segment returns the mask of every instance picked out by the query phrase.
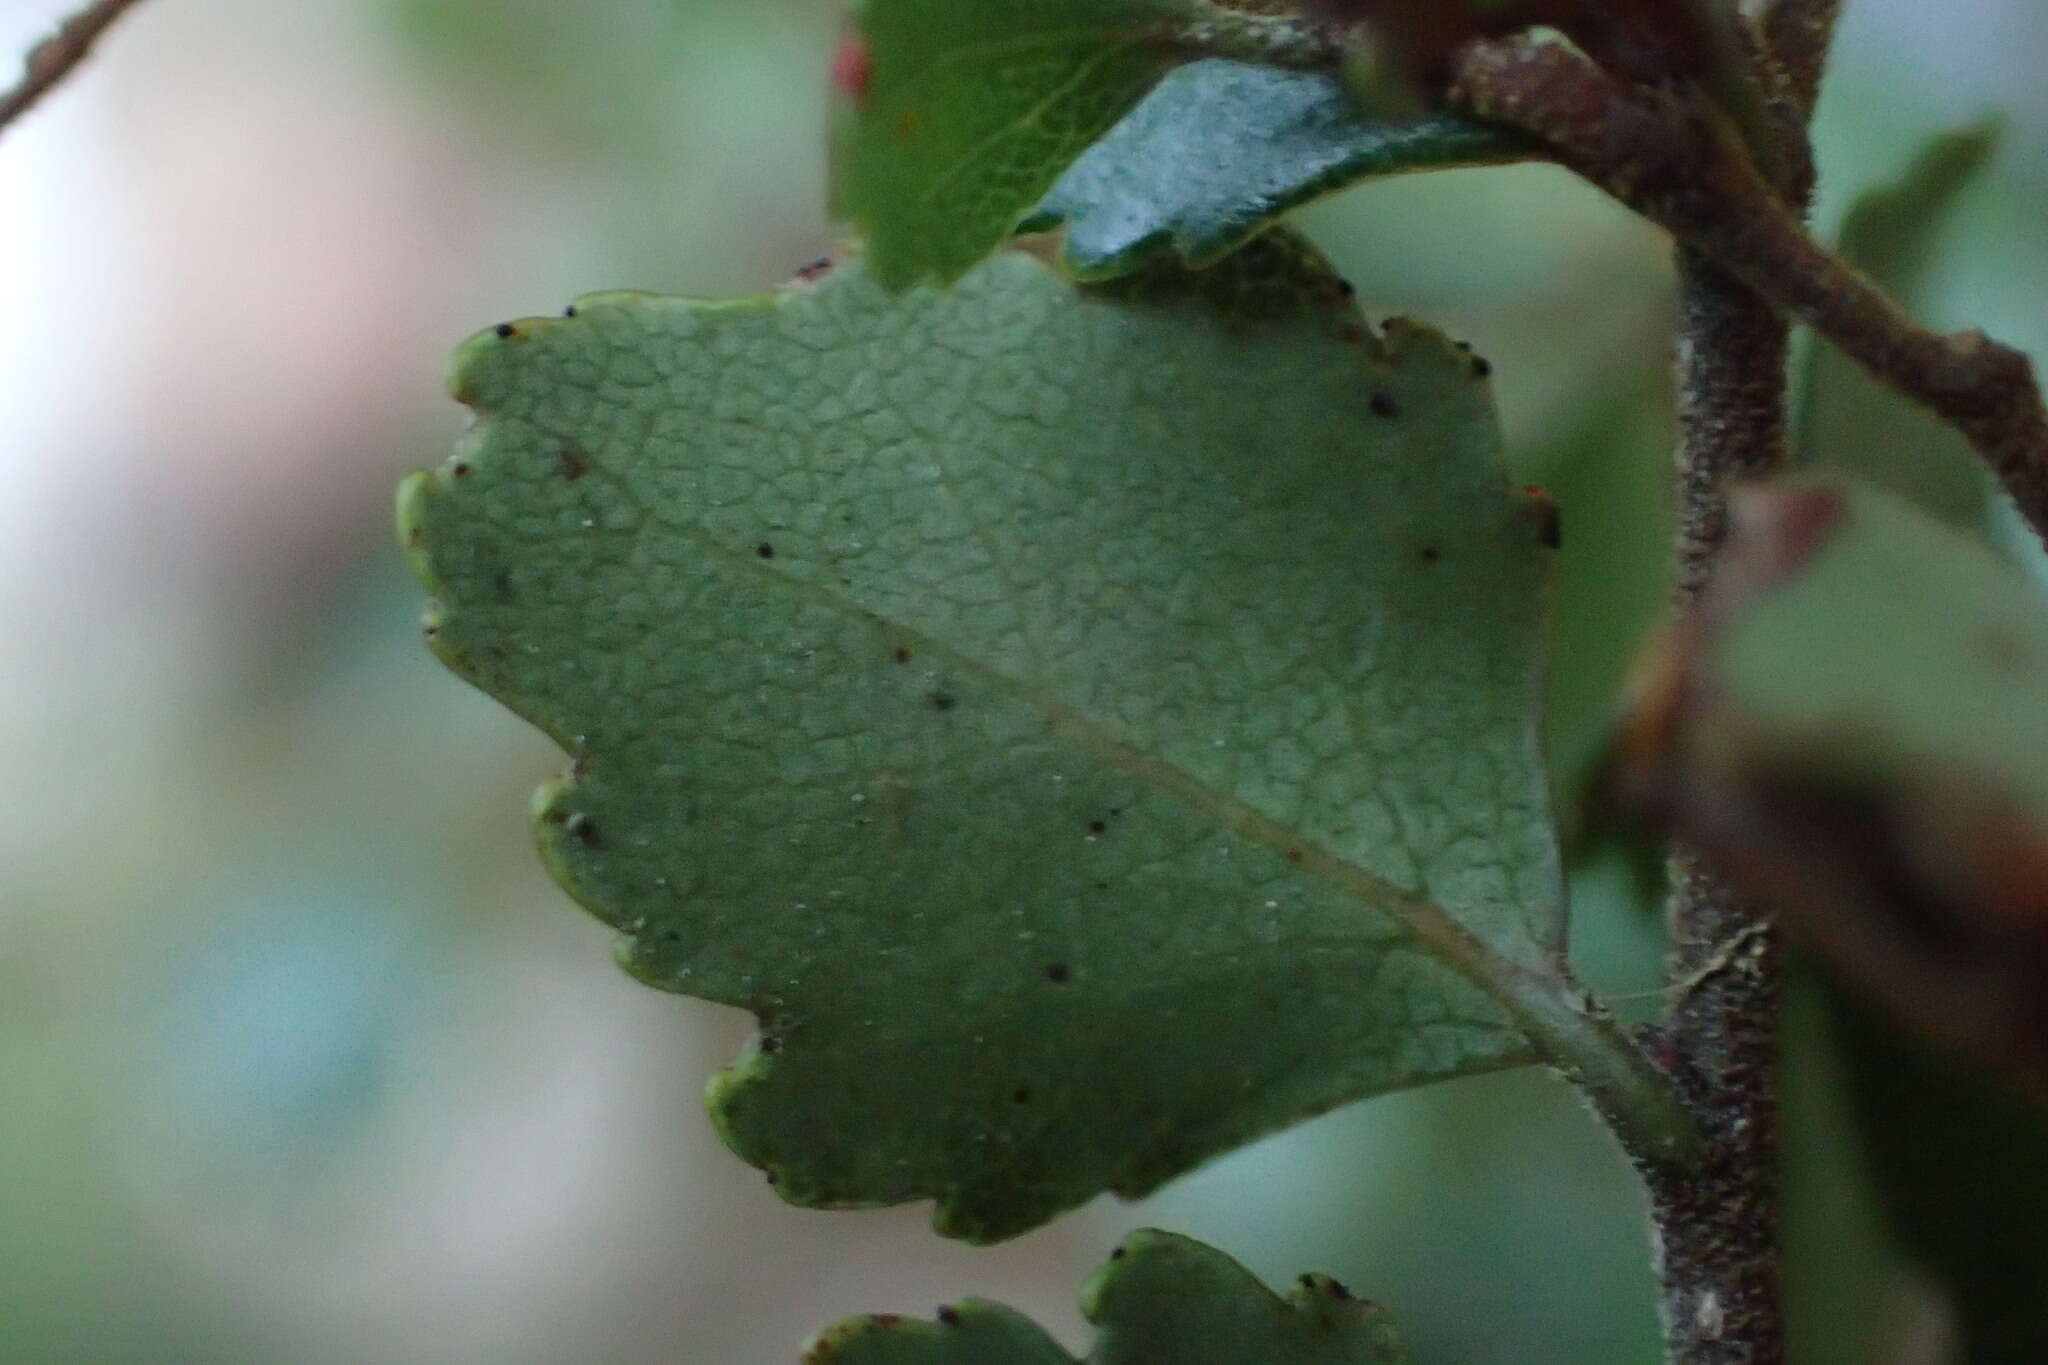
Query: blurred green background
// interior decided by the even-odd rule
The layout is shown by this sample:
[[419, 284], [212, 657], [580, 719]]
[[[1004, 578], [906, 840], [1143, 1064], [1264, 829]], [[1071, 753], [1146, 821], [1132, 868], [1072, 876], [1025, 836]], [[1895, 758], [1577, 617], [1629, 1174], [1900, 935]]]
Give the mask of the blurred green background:
[[[89, 72], [0, 142], [0, 290], [16, 323], [0, 333], [0, 746], [12, 773], [0, 813], [0, 1361], [789, 1362], [812, 1329], [860, 1309], [919, 1311], [968, 1292], [1008, 1299], [1080, 1342], [1076, 1285], [1124, 1227], [1151, 1222], [1212, 1240], [1273, 1280], [1320, 1268], [1393, 1305], [1427, 1362], [1634, 1365], [1656, 1358], [1647, 1251], [1631, 1177], [1564, 1087], [1535, 1074], [1466, 1082], [1351, 1108], [1216, 1164], [1137, 1207], [1105, 1201], [1019, 1243], [977, 1252], [932, 1238], [922, 1209], [832, 1215], [787, 1209], [709, 1133], [697, 1092], [745, 1033], [739, 1015], [642, 989], [611, 967], [606, 933], [550, 886], [528, 848], [525, 793], [558, 766], [550, 745], [439, 669], [415, 638], [421, 599], [390, 544], [389, 490], [405, 469], [439, 461], [462, 419], [438, 388], [444, 355], [468, 331], [606, 286], [717, 294], [763, 289], [825, 249], [822, 75], [838, 21], [825, 0], [158, 0], [120, 28]], [[1437, 320], [1493, 359], [1518, 478], [1551, 486], [1565, 511], [1552, 741], [1565, 787], [1577, 784], [1629, 650], [1662, 601], [1670, 279], [1661, 239], [1554, 170], [1523, 168], [1414, 178], [1340, 197], [1305, 216], [1373, 308]], [[2035, 0], [1853, 0], [1820, 128], [1829, 230], [1861, 190], [1899, 175], [1931, 134], [1999, 109], [2007, 136], [1937, 239], [1915, 302], [1937, 324], [1974, 324], [2048, 355], [2048, 15]], [[1790, 1258], [1801, 1363], [1933, 1361], [1940, 1327], [1930, 1291], [1883, 1243], [1815, 1004], [1794, 1009]], [[1655, 989], [1659, 946], [1640, 876], [1620, 854], [1589, 852], [1576, 875], [1576, 946], [1592, 984], [1623, 997]], [[67, 5], [15, 0], [0, 9], [0, 50], [22, 51]]]

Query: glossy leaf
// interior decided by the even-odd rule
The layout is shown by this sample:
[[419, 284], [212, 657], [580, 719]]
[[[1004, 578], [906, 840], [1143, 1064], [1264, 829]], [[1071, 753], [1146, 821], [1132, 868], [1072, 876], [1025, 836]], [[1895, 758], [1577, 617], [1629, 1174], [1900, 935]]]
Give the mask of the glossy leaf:
[[[1876, 379], [1830, 344], [1815, 344], [1808, 353], [1801, 405], [1800, 450], [1816, 467], [1865, 478], [1960, 526], [1982, 526], [1992, 482], [1965, 438], [1925, 408]], [[1973, 182], [1997, 143], [1996, 126], [1981, 125], [1935, 139], [1897, 183], [1860, 197], [1843, 224], [1837, 253], [1893, 296], [1917, 305], [1932, 275], [1934, 248], [1961, 195]]]
[[463, 348], [453, 386], [479, 417], [454, 463], [406, 487], [401, 519], [418, 571], [438, 600], [431, 635], [445, 661], [561, 741], [576, 766], [537, 806], [545, 858], [576, 897], [626, 934], [625, 964], [649, 983], [752, 1009], [762, 1038], [711, 1090], [726, 1139], [803, 1205], [867, 1205], [936, 1197], [943, 1231], [980, 1240], [1015, 1234], [1106, 1189], [1138, 1195], [1211, 1155], [1351, 1098], [1529, 1059], [1524, 1018], [1555, 1018], [1562, 895], [1536, 720], [1546, 526], [1504, 483], [1486, 386], [1463, 351], [1414, 325], [1370, 334], [1319, 259], [1271, 234], [1209, 273], [1157, 271], [1086, 293], [1026, 253], [1003, 253], [952, 288], [893, 297], [858, 267], [768, 298], [723, 304], [616, 294], [584, 300], [575, 318], [512, 324]]
[[[1084, 1292], [1082, 1311], [1098, 1332], [1084, 1365], [1398, 1365], [1409, 1358], [1381, 1307], [1354, 1297], [1328, 1277], [1304, 1275], [1283, 1300], [1223, 1253], [1183, 1237], [1142, 1230], [1129, 1236]], [[943, 1309], [934, 1321], [883, 1315], [853, 1320], [819, 1337], [805, 1353], [804, 1365], [1081, 1365], [1042, 1329], [1003, 1305], [973, 1299]]]
[[860, 78], [841, 82], [852, 104], [840, 142], [834, 197], [867, 238], [870, 267], [881, 281], [899, 288], [927, 278], [954, 280], [1000, 245], [1067, 166], [1132, 107], [1177, 59], [1172, 24], [1188, 7], [1176, 0], [869, 0], [859, 14]]
[[1512, 134], [1448, 112], [1394, 122], [1366, 114], [1338, 77], [1209, 58], [1175, 70], [1131, 113], [1064, 174], [1026, 225], [1040, 230], [1065, 224], [1064, 263], [1082, 277], [1112, 276], [1165, 249], [1196, 268], [1213, 264], [1291, 210], [1321, 196], [1371, 178], [1450, 167], [1501, 164], [1528, 156], [1528, 143]]

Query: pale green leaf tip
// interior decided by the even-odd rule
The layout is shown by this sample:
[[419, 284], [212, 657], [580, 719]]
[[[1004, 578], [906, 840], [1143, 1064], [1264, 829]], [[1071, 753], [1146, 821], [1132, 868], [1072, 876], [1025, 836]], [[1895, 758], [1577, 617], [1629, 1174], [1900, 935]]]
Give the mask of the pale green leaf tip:
[[427, 548], [424, 520], [426, 502], [433, 492], [434, 475], [426, 471], [417, 471], [403, 478], [396, 490], [395, 507], [395, 531], [407, 564], [414, 577], [431, 592], [434, 580]]
[[979, 1299], [964, 1299], [942, 1309], [940, 1319], [922, 1319], [893, 1314], [871, 1314], [851, 1319], [815, 1336], [803, 1349], [802, 1365], [857, 1365], [895, 1361], [905, 1365], [1073, 1365], [1072, 1358], [1034, 1323], [1006, 1305]]

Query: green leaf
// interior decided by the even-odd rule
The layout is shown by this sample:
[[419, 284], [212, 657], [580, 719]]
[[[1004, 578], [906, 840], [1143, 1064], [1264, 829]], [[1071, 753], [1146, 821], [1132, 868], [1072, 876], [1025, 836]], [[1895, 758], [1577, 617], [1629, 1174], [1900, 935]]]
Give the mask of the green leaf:
[[1455, 114], [1432, 114], [1399, 122], [1368, 116], [1339, 77], [1208, 58], [1179, 68], [1063, 175], [1026, 225], [1041, 230], [1066, 223], [1063, 263], [1084, 279], [1115, 275], [1168, 248], [1193, 267], [1210, 266], [1298, 206], [1363, 180], [1425, 170], [1507, 163], [1532, 154], [1526, 139]]
[[1172, 39], [1189, 6], [1173, 0], [867, 0], [859, 20], [868, 70], [840, 144], [834, 191], [839, 208], [863, 230], [874, 275], [896, 289], [933, 277], [954, 280], [998, 247], [1074, 158], [1119, 120], [1180, 56]]
[[[1083, 1313], [1099, 1330], [1085, 1365], [1398, 1365], [1409, 1358], [1382, 1308], [1354, 1297], [1328, 1277], [1304, 1275], [1283, 1300], [1223, 1253], [1186, 1238], [1147, 1229], [1130, 1235], [1083, 1293]], [[970, 1300], [942, 1310], [936, 1322], [883, 1315], [853, 1320], [818, 1337], [805, 1354], [804, 1365], [1078, 1365], [1074, 1358], [1029, 1320], [999, 1304]]]
[[[1424, 328], [1369, 333], [1319, 259], [1273, 233], [1210, 273], [1159, 271], [1086, 293], [1025, 253], [1003, 253], [953, 287], [893, 297], [857, 266], [772, 297], [722, 305], [624, 294], [585, 299], [574, 318], [510, 324], [463, 347], [452, 383], [479, 418], [453, 463], [403, 490], [402, 531], [436, 606], [431, 637], [443, 660], [563, 743], [575, 769], [537, 805], [544, 857], [575, 896], [626, 935], [624, 963], [646, 982], [753, 1010], [762, 1038], [710, 1092], [726, 1140], [799, 1204], [844, 1207], [937, 1198], [942, 1231], [984, 1241], [1017, 1233], [1108, 1188], [1134, 1196], [1249, 1138], [1364, 1095], [1529, 1060], [1528, 1032], [1587, 1028], [1558, 981], [1562, 891], [1536, 723], [1545, 526], [1504, 483], [1488, 390], [1466, 354]], [[1601, 1085], [1601, 1049], [1570, 1063]]]
[[2048, 1121], [2039, 1102], [1930, 1052], [1880, 1019], [1837, 996], [1838, 1027], [1851, 1069], [1853, 1090], [1866, 1151], [1892, 1228], [1910, 1255], [1944, 1285], [1960, 1323], [1962, 1361], [2028, 1365], [2048, 1358], [2048, 1302], [2040, 1291], [2048, 1281], [2048, 1175], [2041, 1156], [2048, 1151]]
[[[1860, 476], [1958, 525], [1982, 526], [1988, 504], [1991, 481], [1966, 439], [1920, 404], [1897, 393], [1831, 345], [1815, 344], [1809, 350], [1802, 390], [1800, 448], [1817, 468]], [[1959, 196], [1972, 183], [1997, 144], [1998, 126], [1987, 122], [1934, 139], [1898, 182], [1860, 197], [1844, 222], [1837, 253], [1894, 297], [1913, 305], [1926, 292], [1941, 232], [1952, 218]]]

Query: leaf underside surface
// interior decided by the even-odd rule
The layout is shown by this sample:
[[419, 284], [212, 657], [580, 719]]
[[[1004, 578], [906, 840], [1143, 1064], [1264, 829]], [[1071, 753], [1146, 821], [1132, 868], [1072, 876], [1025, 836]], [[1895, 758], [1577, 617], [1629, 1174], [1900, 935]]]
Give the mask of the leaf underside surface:
[[942, 1232], [984, 1241], [1018, 1233], [1106, 1189], [1137, 1196], [1214, 1154], [1350, 1099], [1529, 1059], [1501, 1001], [1554, 968], [1563, 935], [1562, 895], [1537, 723], [1542, 519], [1505, 486], [1487, 388], [1464, 352], [1418, 326], [1368, 332], [1319, 258], [1275, 232], [1209, 273], [1158, 270], [1085, 291], [1026, 253], [1001, 253], [952, 288], [892, 296], [858, 266], [769, 297], [727, 304], [616, 294], [477, 337], [458, 354], [452, 385], [478, 418], [453, 461], [402, 490], [400, 530], [435, 601], [429, 637], [447, 664], [559, 740], [575, 765], [535, 808], [545, 861], [574, 896], [625, 935], [621, 960], [647, 983], [753, 1010], [761, 1036], [711, 1087], [710, 1107], [728, 1143], [805, 1206], [864, 1206], [934, 1198]]
[[[1304, 1275], [1283, 1300], [1224, 1254], [1189, 1239], [1149, 1230], [1131, 1234], [1084, 1291], [1083, 1311], [1098, 1333], [1084, 1365], [1398, 1365], [1409, 1358], [1382, 1308], [1352, 1296], [1328, 1277]], [[1029, 1319], [999, 1304], [973, 1299], [945, 1309], [934, 1322], [881, 1315], [853, 1320], [818, 1337], [804, 1355], [804, 1365], [1083, 1365]]]
[[1367, 179], [1453, 167], [1505, 164], [1531, 155], [1529, 143], [1509, 132], [1453, 114], [1434, 114], [1396, 122], [1367, 114], [1337, 75], [1276, 69], [1214, 57], [1179, 67], [1065, 172], [1024, 226], [1038, 231], [1064, 224], [1063, 265], [1082, 279], [1115, 275], [1168, 249], [1194, 268], [1212, 265], [1294, 208]]
[[872, 272], [891, 287], [957, 278], [1000, 245], [1067, 166], [1130, 109], [1180, 57], [1171, 40], [1171, 23], [1188, 9], [1178, 0], [876, 0], [867, 0], [857, 20], [870, 72], [840, 130], [834, 176], [835, 205], [862, 230]]

